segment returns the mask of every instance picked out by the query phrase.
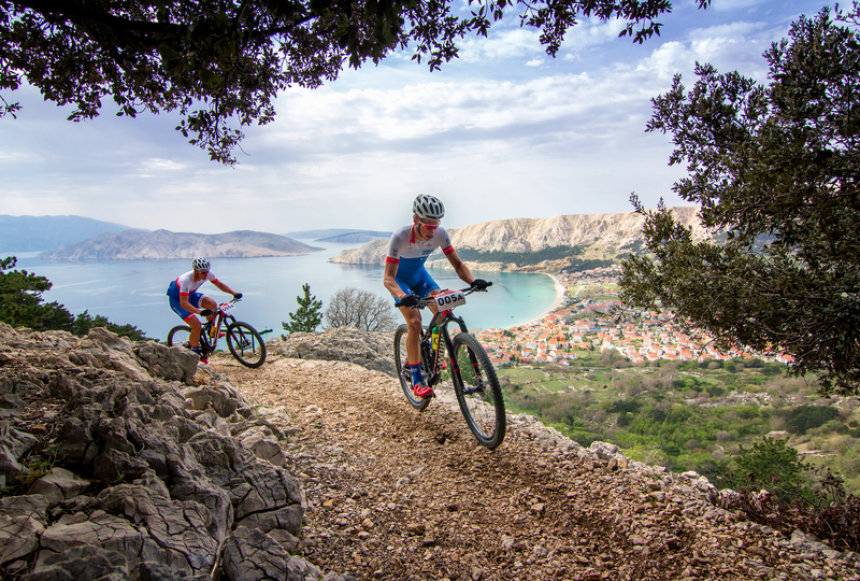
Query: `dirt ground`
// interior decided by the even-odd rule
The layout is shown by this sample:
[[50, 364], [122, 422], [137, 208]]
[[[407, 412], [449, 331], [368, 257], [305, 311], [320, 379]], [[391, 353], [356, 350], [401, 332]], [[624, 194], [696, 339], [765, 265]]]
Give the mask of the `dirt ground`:
[[528, 580], [860, 579], [856, 563], [846, 563], [844, 556], [805, 552], [775, 533], [764, 531], [736, 515], [712, 508], [698, 493], [682, 494], [658, 475], [592, 457], [572, 445], [556, 446], [534, 422], [509, 416], [507, 439], [493, 452], [480, 446], [467, 428], [448, 385], [423, 413], [409, 407], [395, 378], [348, 363], [293, 359], [275, 355], [259, 370], [245, 368], [221, 354], [212, 360], [211, 369], [225, 376], [249, 401], [269, 408], [283, 406], [288, 414], [286, 450], [288, 467], [301, 482], [308, 503], [301, 554], [320, 567], [361, 579], [400, 580]]

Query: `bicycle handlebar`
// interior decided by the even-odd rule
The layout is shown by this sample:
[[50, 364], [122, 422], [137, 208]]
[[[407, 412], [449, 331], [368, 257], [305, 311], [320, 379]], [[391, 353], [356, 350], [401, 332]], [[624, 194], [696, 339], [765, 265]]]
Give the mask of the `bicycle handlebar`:
[[218, 305], [218, 309], [216, 310], [222, 310], [224, 307], [232, 305], [240, 301], [242, 297], [238, 298], [235, 298], [235, 297], [230, 300], [225, 302]]
[[235, 298], [217, 305], [216, 309], [202, 309], [200, 315], [207, 317], [211, 315], [215, 314], [219, 312], [223, 312], [225, 307], [232, 305], [241, 300], [241, 298]]
[[[411, 308], [421, 309], [426, 307], [435, 302], [433, 296], [431, 296], [424, 298], [419, 298], [417, 304]], [[469, 285], [471, 286], [459, 290], [464, 293], [465, 296], [476, 292], [487, 292], [486, 288], [482, 289]], [[400, 300], [395, 300], [394, 305], [396, 307], [401, 307]], [[487, 287], [492, 286], [493, 282], [489, 281], [487, 283]]]

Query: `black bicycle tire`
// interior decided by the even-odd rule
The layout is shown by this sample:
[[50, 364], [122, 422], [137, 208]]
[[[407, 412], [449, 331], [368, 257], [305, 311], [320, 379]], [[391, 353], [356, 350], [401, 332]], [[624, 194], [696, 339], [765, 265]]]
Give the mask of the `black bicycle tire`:
[[[402, 389], [407, 400], [411, 406], [420, 411], [424, 411], [429, 404], [430, 398], [419, 398], [414, 395], [410, 369], [405, 369], [406, 358], [405, 345], [405, 338], [408, 333], [408, 328], [406, 324], [402, 324], [395, 330], [394, 341], [394, 354], [396, 371]], [[409, 372], [409, 377], [403, 374]]]
[[[185, 342], [189, 338], [192, 331], [191, 327], [187, 325], [177, 325], [170, 330], [167, 336], [166, 344], [169, 346], [183, 346]], [[184, 340], [179, 343], [174, 342], [174, 338], [178, 332], [188, 332], [188, 337]]]
[[[242, 364], [250, 368], [258, 368], [264, 364], [267, 354], [265, 342], [260, 334], [255, 328], [248, 324], [240, 321], [227, 325], [226, 336], [228, 348], [232, 355]], [[258, 343], [260, 355], [258, 360], [250, 360], [246, 358], [241, 346], [240, 341], [243, 337], [242, 332], [251, 335], [252, 339]], [[238, 329], [240, 334], [238, 340], [234, 334]]]
[[[460, 333], [454, 336], [452, 343], [453, 351], [450, 358], [457, 363], [451, 371], [456, 396], [462, 413], [470, 429], [480, 444], [490, 449], [495, 449], [502, 443], [506, 430], [506, 416], [501, 388], [494, 368], [486, 352], [477, 339], [467, 333]], [[465, 386], [459, 366], [459, 357], [462, 346], [471, 351], [475, 356], [477, 363], [484, 375], [483, 379], [486, 386], [485, 392], [488, 391], [492, 398], [494, 429], [488, 434], [474, 415], [464, 390]]]

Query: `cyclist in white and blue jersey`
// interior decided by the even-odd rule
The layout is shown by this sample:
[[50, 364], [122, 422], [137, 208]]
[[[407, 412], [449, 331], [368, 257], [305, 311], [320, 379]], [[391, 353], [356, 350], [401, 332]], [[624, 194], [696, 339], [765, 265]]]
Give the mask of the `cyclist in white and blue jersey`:
[[[236, 300], [242, 298], [242, 293], [236, 293], [228, 286], [217, 278], [210, 270], [210, 262], [204, 258], [197, 257], [192, 260], [192, 270], [184, 273], [171, 282], [166, 293], [169, 298], [170, 308], [191, 327], [189, 346], [196, 354], [202, 355], [198, 345], [201, 331], [201, 324], [196, 315], [200, 315], [212, 319], [217, 305], [214, 299], [196, 290], [208, 281], [224, 292], [232, 294]], [[200, 362], [207, 363], [204, 357]]]
[[428, 398], [434, 395], [433, 389], [427, 385], [420, 368], [421, 357], [420, 353], [421, 315], [419, 310], [414, 308], [419, 299], [438, 294], [441, 290], [423, 265], [435, 249], [440, 247], [461, 280], [482, 290], [489, 284], [482, 279], [475, 279], [466, 265], [458, 256], [451, 243], [448, 232], [439, 224], [445, 212], [443, 204], [435, 196], [421, 194], [413, 201], [413, 223], [394, 232], [390, 240], [384, 275], [384, 285], [397, 301], [408, 328], [406, 343], [407, 363], [412, 373], [413, 391], [417, 397]]

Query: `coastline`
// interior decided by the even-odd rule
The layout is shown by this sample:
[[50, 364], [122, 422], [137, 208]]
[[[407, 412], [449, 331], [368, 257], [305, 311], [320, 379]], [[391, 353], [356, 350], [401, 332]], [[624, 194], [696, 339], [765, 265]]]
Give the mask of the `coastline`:
[[543, 274], [549, 277], [553, 280], [556, 290], [556, 298], [548, 310], [536, 318], [524, 323], [510, 328], [524, 327], [531, 326], [538, 324], [563, 306], [565, 298], [565, 288], [561, 283], [558, 277], [554, 274], [547, 272], [543, 272], [539, 274]]

